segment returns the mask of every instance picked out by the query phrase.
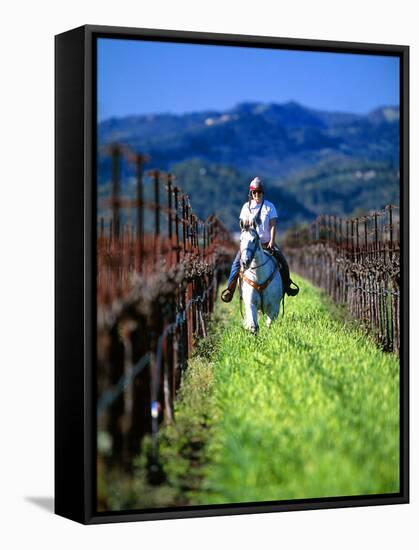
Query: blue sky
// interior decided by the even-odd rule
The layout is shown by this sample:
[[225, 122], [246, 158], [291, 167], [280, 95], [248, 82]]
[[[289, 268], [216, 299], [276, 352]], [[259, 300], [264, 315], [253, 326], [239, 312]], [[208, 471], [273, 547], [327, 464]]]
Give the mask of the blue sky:
[[395, 57], [318, 52], [313, 52], [171, 43], [113, 39], [98, 39], [98, 120], [138, 114], [163, 113], [177, 114], [211, 109], [218, 110], [227, 110], [244, 101], [270, 102], [281, 103], [292, 100], [316, 109], [357, 113], [365, 113], [381, 105], [399, 105], [399, 59]]

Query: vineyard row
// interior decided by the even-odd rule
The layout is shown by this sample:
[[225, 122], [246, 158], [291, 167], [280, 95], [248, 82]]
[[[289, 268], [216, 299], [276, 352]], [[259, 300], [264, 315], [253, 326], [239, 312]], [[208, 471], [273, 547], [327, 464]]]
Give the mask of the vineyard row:
[[400, 352], [400, 247], [399, 208], [393, 205], [387, 205], [383, 210], [374, 212], [368, 215], [345, 220], [332, 216], [320, 216], [309, 226], [288, 235], [285, 246], [292, 268], [324, 290], [339, 304], [346, 304], [351, 314], [362, 322], [373, 335], [384, 350]]
[[[158, 432], [161, 422], [170, 423], [174, 415], [174, 402], [184, 370], [199, 338], [206, 337], [219, 283], [228, 268], [235, 245], [222, 223], [214, 215], [202, 221], [193, 212], [189, 198], [175, 182], [174, 176], [154, 169], [145, 180], [143, 170], [144, 156], [130, 154], [127, 160], [127, 149], [114, 144], [109, 150], [112, 160], [112, 192], [99, 206], [97, 245], [97, 375], [98, 452], [99, 468], [106, 470], [115, 466], [131, 470], [134, 458], [141, 450], [143, 437], [149, 433], [153, 441], [149, 467], [151, 482], [158, 482], [160, 471], [158, 463]], [[121, 164], [128, 160], [136, 163], [136, 198], [121, 196]], [[145, 199], [146, 184], [154, 196], [154, 200]]]

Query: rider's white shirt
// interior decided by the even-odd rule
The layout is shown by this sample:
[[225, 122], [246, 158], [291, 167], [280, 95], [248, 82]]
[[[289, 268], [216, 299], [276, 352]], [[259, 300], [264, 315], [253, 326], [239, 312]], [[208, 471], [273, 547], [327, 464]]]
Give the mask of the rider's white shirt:
[[[265, 199], [261, 211], [261, 223], [256, 228], [262, 243], [267, 243], [270, 239], [270, 234], [269, 221], [278, 217], [275, 207], [271, 202]], [[240, 219], [244, 221], [252, 222], [259, 210], [260, 206], [252, 199], [250, 206], [250, 212], [249, 209], [248, 202], [243, 205], [240, 215]]]

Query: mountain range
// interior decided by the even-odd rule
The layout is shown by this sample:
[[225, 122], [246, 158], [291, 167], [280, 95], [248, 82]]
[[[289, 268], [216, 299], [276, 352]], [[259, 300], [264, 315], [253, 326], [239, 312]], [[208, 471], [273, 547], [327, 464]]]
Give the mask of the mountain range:
[[[364, 115], [314, 110], [293, 102], [281, 104], [270, 103], [244, 102], [227, 111], [210, 110], [198, 113], [141, 115], [104, 120], [98, 126], [98, 141], [100, 145], [118, 142], [126, 144], [136, 151], [148, 154], [151, 158], [150, 167], [175, 173], [180, 186], [191, 195], [193, 207], [201, 218], [216, 211], [230, 228], [235, 228], [240, 207], [246, 198], [248, 181], [257, 174], [267, 182], [268, 198], [277, 204], [284, 228], [303, 222], [308, 222], [320, 213], [348, 215], [383, 207], [387, 202], [399, 202], [399, 147], [400, 123], [398, 106], [386, 106], [378, 108]], [[103, 185], [110, 180], [111, 170], [110, 159], [100, 154], [98, 162], [99, 185]], [[126, 165], [123, 170], [123, 177], [129, 181], [133, 168]]]

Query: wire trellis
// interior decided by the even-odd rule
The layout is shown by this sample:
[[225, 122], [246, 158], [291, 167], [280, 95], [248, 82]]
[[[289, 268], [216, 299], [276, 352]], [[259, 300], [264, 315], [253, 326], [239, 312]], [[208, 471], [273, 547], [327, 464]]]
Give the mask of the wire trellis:
[[[98, 449], [100, 458], [108, 467], [119, 466], [130, 472], [135, 457], [140, 453], [144, 435], [151, 434], [153, 452], [150, 464], [151, 477], [158, 482], [153, 472], [158, 472], [158, 435], [160, 424], [174, 421], [174, 403], [181, 379], [197, 340], [206, 337], [219, 282], [228, 270], [236, 246], [227, 230], [215, 215], [201, 221], [193, 212], [190, 199], [175, 182], [174, 175], [152, 170], [144, 174], [143, 165], [150, 160], [146, 155], [134, 153], [125, 146], [113, 144], [104, 151], [111, 159], [111, 180], [110, 192], [101, 196], [98, 203], [97, 267], [97, 424], [99, 433], [105, 433], [109, 442], [107, 450]], [[122, 195], [121, 190], [129, 187], [123, 177], [129, 163], [135, 166], [134, 185], [129, 193]]]
[[293, 269], [323, 289], [339, 304], [346, 304], [351, 314], [362, 322], [373, 334], [384, 350], [399, 352], [400, 346], [400, 241], [399, 208], [394, 205], [387, 205], [384, 209], [373, 212], [366, 216], [344, 219], [333, 216], [320, 216], [311, 225], [289, 234], [284, 245]]

